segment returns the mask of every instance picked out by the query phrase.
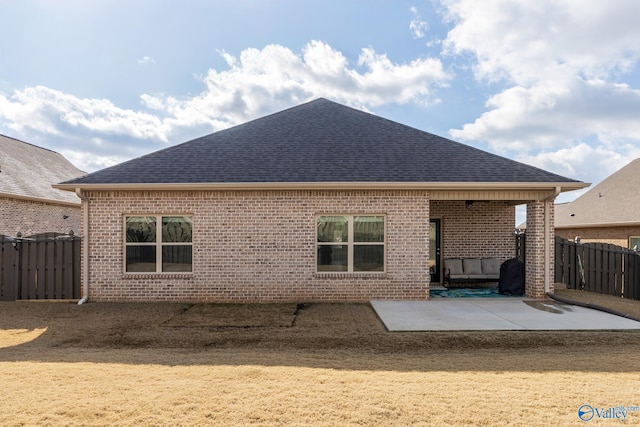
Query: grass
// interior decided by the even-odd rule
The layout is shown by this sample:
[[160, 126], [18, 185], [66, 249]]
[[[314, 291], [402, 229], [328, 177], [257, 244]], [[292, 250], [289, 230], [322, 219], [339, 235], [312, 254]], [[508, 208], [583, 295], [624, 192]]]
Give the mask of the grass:
[[[317, 304], [219, 305], [90, 303], [86, 305], [18, 302], [0, 304], [0, 382], [0, 425], [477, 425], [580, 425], [576, 410], [584, 403], [600, 408], [640, 406], [640, 333], [631, 331], [529, 332], [470, 332], [388, 333], [368, 304]], [[640, 302], [574, 291], [557, 291], [560, 296], [603, 305], [640, 318]], [[625, 424], [640, 424], [640, 412], [629, 412]]]

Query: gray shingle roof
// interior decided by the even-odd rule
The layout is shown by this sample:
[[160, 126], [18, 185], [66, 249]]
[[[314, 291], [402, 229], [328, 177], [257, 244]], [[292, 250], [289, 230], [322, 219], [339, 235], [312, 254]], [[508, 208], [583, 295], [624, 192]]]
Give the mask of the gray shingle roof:
[[313, 101], [129, 161], [62, 184], [134, 184], [225, 183], [283, 183], [416, 182], [567, 183], [578, 182], [404, 125], [321, 98]]
[[59, 153], [2, 135], [0, 135], [0, 193], [9, 196], [15, 196], [23, 198], [40, 199], [55, 202], [80, 203], [80, 199], [74, 194], [51, 187], [58, 182], [83, 175], [86, 173], [78, 169], [63, 157]]
[[555, 208], [555, 225], [559, 228], [577, 227], [587, 225], [616, 225], [640, 223], [640, 169], [640, 158], [631, 162], [589, 190], [572, 202], [564, 204], [558, 204]]

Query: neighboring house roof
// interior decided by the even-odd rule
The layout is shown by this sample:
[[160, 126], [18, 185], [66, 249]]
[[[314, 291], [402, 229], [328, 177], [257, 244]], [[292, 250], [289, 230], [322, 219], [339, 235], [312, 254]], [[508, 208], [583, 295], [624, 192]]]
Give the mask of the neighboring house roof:
[[595, 186], [573, 201], [568, 203], [555, 205], [555, 228], [590, 227], [640, 225], [640, 159], [636, 159], [625, 166]]
[[544, 188], [559, 186], [564, 190], [585, 187], [584, 183], [557, 175], [358, 110], [322, 98], [129, 161], [61, 184], [58, 188], [152, 188], [193, 188], [200, 184], [221, 188], [240, 184], [257, 188], [274, 188], [273, 184], [313, 188], [337, 188], [339, 183], [362, 189], [375, 183], [387, 183], [387, 187], [406, 188], [411, 184], [459, 186], [466, 188], [472, 183], [485, 183], [489, 186], [516, 182], [521, 189], [528, 184], [544, 184]]
[[69, 204], [79, 204], [80, 200], [77, 195], [51, 187], [54, 184], [86, 174], [74, 166], [59, 153], [24, 142], [4, 135], [0, 135], [0, 196], [24, 199]]

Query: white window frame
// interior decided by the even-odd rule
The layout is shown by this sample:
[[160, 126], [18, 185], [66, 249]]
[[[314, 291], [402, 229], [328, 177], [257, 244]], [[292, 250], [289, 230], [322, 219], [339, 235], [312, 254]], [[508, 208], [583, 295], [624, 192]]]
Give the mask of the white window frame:
[[[324, 213], [316, 215], [315, 222], [315, 270], [316, 274], [328, 275], [345, 274], [364, 274], [366, 275], [385, 274], [387, 266], [387, 215], [378, 213], [361, 213], [355, 214], [333, 213]], [[324, 245], [347, 246], [347, 271], [324, 271], [318, 270], [318, 246]], [[382, 217], [384, 226], [383, 242], [354, 242], [354, 219], [357, 217]], [[346, 217], [348, 226], [348, 235], [347, 242], [338, 241], [326, 242], [318, 242], [318, 220], [323, 217]], [[383, 246], [383, 269], [374, 271], [354, 271], [354, 246], [370, 246]]]
[[[191, 242], [162, 242], [162, 219], [165, 217], [182, 217], [189, 218], [193, 226], [193, 214], [175, 213], [177, 214], [129, 214], [123, 215], [123, 272], [127, 275], [151, 274], [156, 275], [185, 274], [193, 274], [193, 233]], [[192, 246], [192, 257], [191, 270], [187, 271], [167, 272], [163, 271], [162, 248], [165, 246]], [[134, 217], [155, 217], [156, 221], [156, 237], [155, 242], [127, 242], [127, 218], [132, 218]], [[131, 246], [148, 246], [156, 248], [155, 271], [127, 271], [127, 248]]]

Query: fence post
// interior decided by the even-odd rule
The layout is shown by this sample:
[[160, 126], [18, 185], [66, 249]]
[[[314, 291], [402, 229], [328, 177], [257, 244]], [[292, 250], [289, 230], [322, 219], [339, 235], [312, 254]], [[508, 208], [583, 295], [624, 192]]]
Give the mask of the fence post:
[[564, 253], [563, 249], [562, 240], [559, 236], [555, 236], [555, 242], [554, 254], [555, 258], [554, 265], [554, 283], [564, 283]]
[[629, 299], [640, 300], [640, 254], [631, 251], [626, 254], [625, 258], [624, 297]]
[[515, 236], [515, 257], [520, 259], [524, 261], [526, 256], [525, 250], [526, 244], [526, 234], [522, 232], [518, 231]]
[[18, 271], [18, 258], [17, 241], [1, 238], [0, 243], [0, 300], [7, 301], [14, 301], [16, 298]]

